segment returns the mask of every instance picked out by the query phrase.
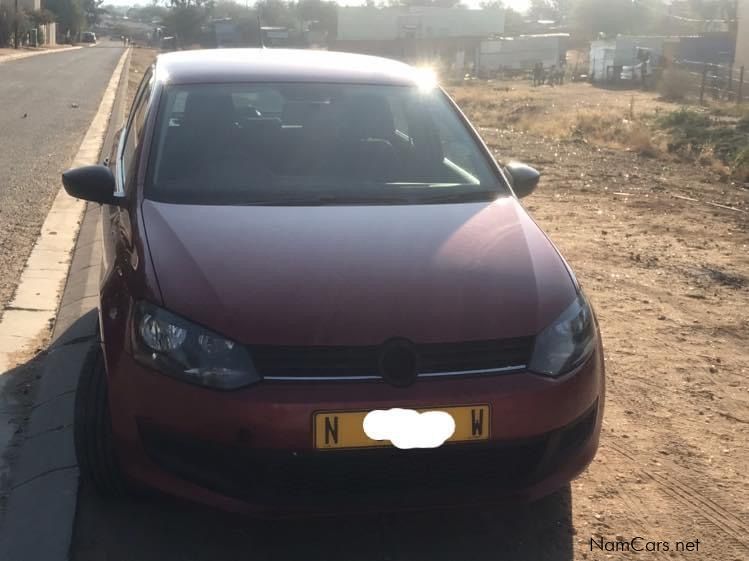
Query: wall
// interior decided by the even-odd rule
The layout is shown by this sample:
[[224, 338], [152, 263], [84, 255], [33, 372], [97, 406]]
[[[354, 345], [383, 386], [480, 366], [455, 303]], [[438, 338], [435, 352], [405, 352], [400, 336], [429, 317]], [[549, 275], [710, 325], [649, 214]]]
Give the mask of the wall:
[[455, 61], [457, 55], [461, 52], [465, 63], [472, 63], [478, 51], [480, 42], [480, 38], [435, 38], [433, 39], [408, 39], [353, 41], [337, 40], [330, 45], [333, 50], [376, 55], [415, 63], [432, 62], [439, 59], [445, 62]]
[[53, 22], [52, 23], [46, 24], [42, 26], [44, 34], [45, 45], [50, 46], [56, 46], [57, 23]]
[[19, 9], [22, 8], [26, 11], [36, 11], [41, 9], [41, 0], [19, 0]]
[[704, 36], [690, 37], [684, 37], [680, 38], [677, 53], [678, 59], [686, 61], [719, 64], [729, 64], [734, 60], [735, 50], [735, 45], [732, 37], [727, 33], [723, 34], [709, 34]]
[[602, 82], [607, 81], [610, 70], [614, 65], [614, 61], [616, 52], [616, 43], [608, 41], [595, 41], [591, 44], [589, 73], [590, 79], [596, 82]]
[[[33, 11], [41, 9], [41, 0], [18, 0], [18, 8], [27, 11]], [[15, 9], [15, 0], [0, 0], [0, 5], [5, 6], [11, 10]]]
[[636, 56], [637, 48], [649, 49], [651, 53], [651, 63], [658, 65], [662, 56], [664, 44], [668, 38], [655, 36], [618, 36], [616, 40], [616, 51], [614, 64], [618, 66], [630, 66], [638, 64]]
[[341, 41], [375, 41], [405, 39], [421, 39], [451, 37], [486, 37], [504, 32], [504, 11], [497, 9], [476, 10], [461, 8], [440, 8], [436, 7], [402, 8], [349, 7], [343, 6], [338, 8], [338, 22], [337, 39]]
[[510, 69], [514, 70], [529, 69], [541, 61], [545, 68], [560, 64], [566, 55], [566, 42], [569, 36], [544, 35], [540, 36], [522, 36], [512, 39], [482, 41], [479, 56], [479, 69], [483, 72], [489, 72], [501, 69]]
[[749, 72], [749, 0], [739, 0], [738, 13], [738, 28], [735, 61], [737, 67], [745, 66]]

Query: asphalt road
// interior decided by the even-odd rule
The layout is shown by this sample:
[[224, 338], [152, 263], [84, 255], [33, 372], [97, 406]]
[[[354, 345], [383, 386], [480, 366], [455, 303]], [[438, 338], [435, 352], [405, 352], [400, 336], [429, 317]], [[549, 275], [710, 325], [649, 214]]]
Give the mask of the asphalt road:
[[122, 51], [116, 43], [104, 43], [94, 47], [37, 56], [0, 63], [0, 310], [4, 309], [12, 295], [29, 254], [60, 185], [60, 173], [70, 165], [101, 101], [102, 96]]

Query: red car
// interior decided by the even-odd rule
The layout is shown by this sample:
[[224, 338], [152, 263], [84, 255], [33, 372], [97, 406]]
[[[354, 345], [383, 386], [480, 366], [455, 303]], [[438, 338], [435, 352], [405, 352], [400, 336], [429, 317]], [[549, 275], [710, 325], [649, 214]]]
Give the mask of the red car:
[[[333, 52], [235, 49], [162, 54], [141, 83], [111, 167], [93, 166], [66, 171], [62, 180], [70, 195], [103, 204], [104, 269], [100, 291], [101, 355], [82, 376], [77, 397], [76, 444], [81, 467], [102, 493], [117, 494], [136, 483], [228, 510], [275, 515], [467, 505], [544, 496], [567, 484], [588, 465], [597, 451], [604, 401], [604, 363], [597, 321], [569, 266], [517, 200], [535, 190], [540, 174], [521, 163], [499, 166], [460, 110], [426, 72], [386, 59]], [[396, 409], [445, 412], [454, 422], [454, 432], [442, 446], [399, 449], [363, 429], [369, 412]]]

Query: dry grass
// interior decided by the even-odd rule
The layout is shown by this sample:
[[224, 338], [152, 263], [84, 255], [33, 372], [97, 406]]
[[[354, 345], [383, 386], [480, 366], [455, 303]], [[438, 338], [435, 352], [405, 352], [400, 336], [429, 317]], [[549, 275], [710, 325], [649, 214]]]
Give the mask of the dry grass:
[[652, 94], [643, 92], [625, 92], [596, 89], [588, 84], [571, 84], [556, 88], [544, 87], [535, 88], [518, 82], [502, 83], [487, 82], [449, 88], [450, 93], [473, 121], [484, 127], [523, 130], [546, 137], [562, 139], [572, 138], [617, 148], [632, 150], [647, 156], [658, 155], [657, 138], [649, 125], [660, 112], [673, 109], [673, 105], [657, 100]]
[[137, 47], [133, 48], [130, 61], [130, 68], [128, 78], [128, 88], [126, 106], [130, 107], [135, 94], [144, 74], [148, 68], [154, 61], [159, 51], [154, 49]]
[[[749, 167], [749, 154], [735, 163], [726, 161], [707, 144], [695, 153], [675, 153], [669, 148], [673, 140], [669, 132], [659, 125], [659, 117], [671, 114], [684, 106], [669, 101], [653, 92], [608, 90], [581, 83], [568, 84], [561, 87], [535, 87], [520, 81], [469, 81], [447, 88], [449, 92], [474, 123], [483, 128], [508, 131], [519, 130], [546, 138], [572, 140], [629, 151], [651, 158], [669, 158], [678, 157], [697, 161], [721, 180], [732, 178], [745, 181]], [[748, 113], [749, 106], [738, 107], [733, 103], [711, 101], [708, 106], [692, 109], [697, 113], [734, 121]], [[671, 87], [679, 81], [677, 76], [670, 83]]]

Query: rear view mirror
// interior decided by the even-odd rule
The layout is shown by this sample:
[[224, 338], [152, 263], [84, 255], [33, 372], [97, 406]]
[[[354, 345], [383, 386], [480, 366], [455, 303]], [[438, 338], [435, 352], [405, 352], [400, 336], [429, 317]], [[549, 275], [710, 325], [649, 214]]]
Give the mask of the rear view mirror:
[[535, 169], [525, 164], [517, 162], [510, 162], [505, 168], [510, 178], [513, 190], [519, 198], [523, 198], [534, 192], [540, 180], [540, 173]]
[[74, 197], [96, 203], [119, 206], [123, 205], [124, 199], [115, 195], [115, 179], [110, 169], [102, 165], [91, 165], [68, 170], [62, 174], [63, 185], [67, 193]]

